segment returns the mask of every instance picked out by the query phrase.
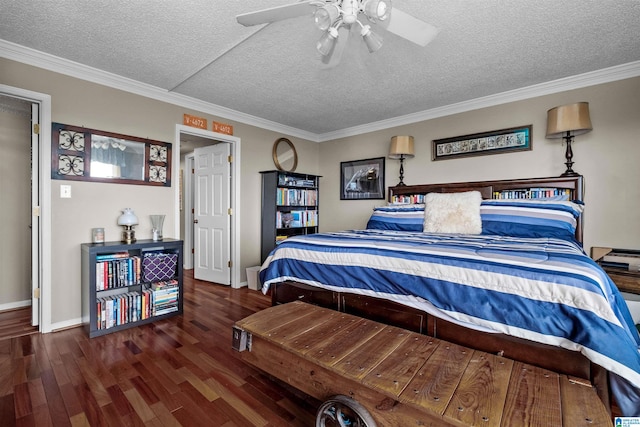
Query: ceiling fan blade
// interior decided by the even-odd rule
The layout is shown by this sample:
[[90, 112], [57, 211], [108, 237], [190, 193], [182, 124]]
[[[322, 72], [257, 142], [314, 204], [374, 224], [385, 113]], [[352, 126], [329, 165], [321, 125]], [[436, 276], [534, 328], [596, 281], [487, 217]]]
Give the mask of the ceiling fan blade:
[[301, 16], [313, 13], [316, 7], [310, 3], [314, 3], [314, 1], [301, 1], [296, 3], [275, 7], [238, 15], [236, 16], [237, 22], [245, 26], [250, 26], [268, 23]]
[[430, 43], [437, 35], [439, 31], [436, 27], [420, 20], [394, 7], [391, 12], [389, 20], [382, 22], [382, 26], [388, 31], [423, 47]]
[[323, 68], [332, 68], [339, 64], [340, 61], [349, 39], [350, 33], [351, 33], [350, 29], [345, 26], [341, 26], [338, 30], [339, 35], [334, 46], [328, 55], [322, 56], [321, 60], [324, 66]]

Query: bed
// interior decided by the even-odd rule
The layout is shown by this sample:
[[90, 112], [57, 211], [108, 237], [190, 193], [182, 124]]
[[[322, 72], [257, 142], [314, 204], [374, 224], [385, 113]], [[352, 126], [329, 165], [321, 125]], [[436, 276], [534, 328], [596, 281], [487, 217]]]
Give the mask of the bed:
[[573, 376], [595, 386], [601, 399], [610, 408], [612, 394], [623, 415], [640, 416], [640, 371], [639, 338], [621, 294], [602, 269], [585, 254], [582, 248], [583, 179], [577, 176], [567, 177], [393, 187], [389, 188], [389, 202], [404, 202], [375, 208], [365, 229], [286, 238], [268, 257], [259, 272], [264, 292], [271, 292], [273, 305], [301, 300], [409, 329], [462, 345]]

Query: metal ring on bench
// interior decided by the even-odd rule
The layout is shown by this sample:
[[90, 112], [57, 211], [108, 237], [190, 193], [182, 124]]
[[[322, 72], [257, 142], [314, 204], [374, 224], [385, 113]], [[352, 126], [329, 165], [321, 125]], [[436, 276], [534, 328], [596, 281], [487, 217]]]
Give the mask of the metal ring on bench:
[[377, 425], [367, 410], [359, 403], [355, 400], [347, 396], [341, 395], [336, 395], [325, 401], [319, 408], [317, 412], [315, 427], [331, 427], [335, 426], [344, 427], [377, 427]]

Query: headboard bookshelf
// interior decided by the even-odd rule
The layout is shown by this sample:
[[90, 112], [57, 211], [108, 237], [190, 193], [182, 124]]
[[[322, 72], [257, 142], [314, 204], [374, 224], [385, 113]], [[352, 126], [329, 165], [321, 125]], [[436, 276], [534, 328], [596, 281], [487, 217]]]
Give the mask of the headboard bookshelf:
[[[528, 198], [547, 197], [547, 192], [555, 192], [569, 195], [569, 199], [583, 201], [584, 193], [583, 176], [576, 176], [536, 178], [451, 183], [409, 185], [388, 187], [388, 202], [400, 202], [404, 200], [408, 203], [419, 203], [426, 194], [435, 192], [439, 193], [473, 191], [479, 191], [484, 199], [509, 198]], [[576, 238], [582, 243], [582, 217], [579, 217], [576, 231]]]

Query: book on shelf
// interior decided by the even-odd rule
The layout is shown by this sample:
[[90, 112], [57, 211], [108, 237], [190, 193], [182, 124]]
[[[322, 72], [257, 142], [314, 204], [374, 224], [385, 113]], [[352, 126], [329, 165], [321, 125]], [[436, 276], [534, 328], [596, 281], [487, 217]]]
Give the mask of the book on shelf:
[[302, 212], [300, 211], [292, 211], [291, 214], [292, 216], [291, 227], [295, 228], [296, 227], [302, 227], [303, 225]]

